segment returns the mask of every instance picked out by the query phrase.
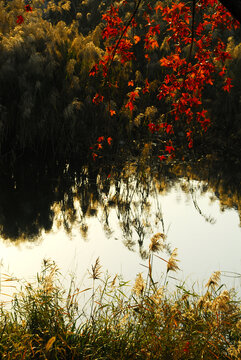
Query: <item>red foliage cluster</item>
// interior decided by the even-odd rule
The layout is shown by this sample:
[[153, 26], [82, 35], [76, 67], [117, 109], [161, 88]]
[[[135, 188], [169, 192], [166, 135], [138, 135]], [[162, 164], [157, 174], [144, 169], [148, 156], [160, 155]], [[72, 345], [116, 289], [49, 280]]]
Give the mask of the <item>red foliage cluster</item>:
[[[106, 26], [102, 32], [102, 36], [103, 40], [108, 40], [108, 44], [106, 47], [106, 54], [103, 58], [99, 63], [100, 66], [102, 66], [103, 76], [106, 77], [109, 63], [113, 60], [115, 55], [119, 55], [120, 61], [123, 64], [128, 61], [130, 61], [134, 57], [132, 49], [133, 43], [128, 37], [127, 33], [128, 27], [126, 27], [123, 21], [119, 15], [119, 6], [114, 7], [112, 4], [110, 8], [101, 18], [106, 21]], [[132, 26], [136, 26], [135, 22], [132, 22]], [[139, 38], [136, 38], [134, 42], [138, 42]], [[109, 41], [112, 40], [112, 42]]]
[[[197, 111], [202, 105], [202, 92], [207, 84], [212, 85], [216, 68], [215, 63], [223, 63], [222, 71], [218, 75], [225, 77], [225, 81], [224, 90], [229, 91], [232, 86], [230, 78], [226, 77], [226, 72], [225, 61], [230, 58], [230, 54], [224, 50], [227, 48], [220, 38], [215, 45], [213, 35], [213, 30], [221, 26], [225, 26], [228, 30], [235, 24], [232, 18], [223, 6], [219, 5], [216, 0], [202, 0], [196, 8], [196, 14], [202, 21], [197, 25], [196, 29], [190, 25], [192, 18], [192, 9], [183, 3], [175, 4], [169, 7], [158, 6], [155, 11], [161, 11], [164, 19], [167, 23], [169, 35], [168, 41], [175, 42], [175, 49], [171, 55], [160, 60], [161, 66], [171, 69], [171, 74], [166, 75], [160, 88], [158, 96], [159, 100], [169, 97], [174, 100], [171, 105], [173, 112], [174, 119], [178, 120], [183, 116], [188, 124], [195, 119], [201, 126], [204, 131], [206, 131], [210, 123], [206, 110]], [[190, 149], [193, 145], [191, 132], [187, 131], [188, 146]], [[189, 44], [189, 56], [184, 55], [182, 49]], [[208, 10], [208, 6], [215, 7], [215, 11], [209, 14]], [[211, 45], [215, 49], [211, 52]], [[195, 48], [195, 53], [193, 54], [193, 48]]]
[[[168, 115], [163, 123], [156, 123], [150, 121], [148, 125], [149, 129], [152, 134], [162, 131], [166, 134], [163, 149], [164, 153], [159, 156], [161, 160], [174, 155], [174, 137], [175, 121], [183, 120], [187, 141], [187, 147], [192, 149], [194, 132], [192, 124], [196, 123], [205, 134], [211, 122], [208, 115], [208, 111], [203, 107], [202, 97], [205, 87], [212, 86], [217, 76], [223, 78], [223, 90], [229, 93], [233, 86], [231, 79], [228, 75], [226, 63], [231, 57], [221, 37], [214, 34], [217, 29], [230, 29], [239, 26], [227, 10], [216, 0], [202, 0], [190, 2], [169, 2], [168, 6], [161, 2], [157, 3], [154, 8], [150, 3], [144, 3], [139, 14], [138, 10], [141, 0], [136, 1], [133, 12], [126, 21], [129, 10], [125, 11], [128, 1], [116, 1], [102, 16], [105, 26], [102, 32], [102, 37], [105, 47], [105, 53], [101, 60], [90, 69], [89, 76], [100, 74], [105, 79], [104, 84], [110, 87], [118, 87], [110, 83], [108, 74], [114, 61], [119, 62], [123, 67], [128, 63], [135, 61], [135, 47], [138, 46], [138, 51], [142, 51], [146, 62], [150, 62], [153, 50], [157, 54], [161, 53], [160, 48], [164, 36], [161, 32], [165, 31], [165, 40], [170, 50], [170, 54], [161, 56], [158, 61], [160, 65], [162, 77], [159, 81], [156, 96], [160, 103], [168, 107]], [[144, 85], [135, 88], [134, 80], [128, 81], [127, 87], [132, 87], [132, 91], [127, 93], [127, 100], [124, 106], [132, 114], [137, 109], [136, 102], [141, 102], [141, 97], [150, 92], [150, 86], [151, 80], [147, 78]], [[104, 97], [99, 90], [91, 100], [96, 106], [105, 101]], [[18, 14], [16, 22], [19, 26], [23, 23], [25, 18]], [[109, 103], [108, 110], [110, 116], [116, 115], [116, 110], [111, 109]], [[28, 4], [24, 7], [26, 12], [32, 12], [32, 5]], [[97, 141], [98, 150], [102, 145], [101, 141]], [[135, 19], [138, 13], [139, 19]]]
[[92, 157], [94, 161], [99, 157], [101, 157], [101, 151], [105, 145], [111, 146], [112, 142], [112, 138], [110, 137], [105, 138], [104, 136], [99, 136], [101, 137], [98, 137], [96, 142], [92, 147], [91, 145], [90, 149], [92, 152]]
[[93, 103], [97, 105], [101, 103], [102, 101], [103, 103], [104, 97], [98, 93], [96, 93], [96, 94], [92, 100]]
[[[229, 13], [217, 0], [200, 0], [197, 7], [193, 8], [184, 2], [172, 3], [168, 7], [160, 3], [153, 9], [149, 3], [148, 9], [160, 16], [166, 24], [166, 30], [169, 35], [167, 41], [171, 50], [170, 55], [160, 58], [160, 65], [167, 70], [159, 87], [157, 97], [161, 101], [168, 101], [172, 117], [171, 121], [185, 119], [187, 126], [186, 135], [189, 149], [193, 147], [192, 133], [189, 124], [195, 120], [206, 133], [210, 123], [207, 111], [202, 106], [202, 94], [205, 86], [212, 86], [216, 74], [224, 78], [224, 90], [229, 92], [232, 86], [231, 78], [227, 76], [225, 61], [230, 58], [230, 54], [226, 51], [226, 46], [220, 38], [213, 39], [213, 31], [220, 27], [227, 29], [238, 26]], [[106, 23], [102, 36], [106, 43], [106, 55], [90, 71], [90, 76], [94, 76], [97, 72], [102, 71], [103, 77], [107, 76], [109, 68], [115, 56], [123, 64], [134, 59], [133, 45], [141, 41], [141, 37], [136, 35], [131, 37], [128, 33], [128, 26], [137, 27], [137, 23], [133, 18], [127, 27], [120, 16], [120, 5], [111, 7], [103, 17]], [[161, 31], [160, 24], [156, 24], [150, 15], [144, 12], [144, 20], [147, 24], [143, 40], [143, 49], [146, 59], [150, 61], [149, 51], [159, 47], [158, 41]], [[149, 129], [151, 133], [159, 132], [163, 128], [168, 136], [173, 134], [173, 125], [166, 122], [162, 124], [149, 123]], [[134, 103], [140, 96], [140, 89], [136, 89], [127, 95], [128, 100], [125, 106], [132, 113], [134, 109]], [[171, 139], [165, 147], [166, 154], [174, 156], [174, 147]], [[143, 95], [149, 91], [149, 82], [146, 78], [145, 86], [142, 90]], [[134, 86], [133, 80], [128, 82], [128, 86]], [[160, 155], [160, 160], [164, 160], [167, 155]], [[222, 67], [222, 71], [217, 71], [217, 65]], [[92, 102], [98, 103], [96, 95]], [[126, 0], [121, 6], [126, 6]], [[104, 99], [99, 95], [99, 99]]]
[[24, 6], [26, 7], [25, 8], [26, 12], [32, 12], [32, 7], [28, 4]]
[[[220, 28], [230, 29], [239, 26], [227, 10], [216, 0], [200, 0], [197, 7], [193, 8], [184, 2], [175, 3], [165, 6], [160, 3], [153, 9], [149, 3], [148, 9], [154, 13], [158, 14], [166, 24], [166, 30], [169, 35], [167, 41], [171, 50], [170, 55], [160, 58], [160, 65], [168, 70], [159, 86], [157, 97], [160, 101], [168, 101], [170, 107], [171, 121], [185, 119], [187, 126], [186, 134], [189, 149], [193, 147], [193, 132], [188, 125], [195, 120], [199, 124], [202, 130], [206, 132], [210, 124], [207, 110], [203, 109], [202, 98], [203, 90], [208, 84], [212, 87], [216, 74], [224, 78], [223, 90], [229, 92], [232, 87], [231, 78], [227, 76], [226, 60], [231, 58], [223, 41], [219, 37], [213, 38], [214, 30]], [[119, 14], [119, 6], [112, 6], [103, 17], [106, 22], [106, 26], [102, 33], [103, 39], [108, 40], [108, 44], [106, 48], [106, 53], [102, 60], [91, 69], [90, 75], [94, 75], [101, 69], [104, 77], [108, 76], [108, 68], [117, 54], [121, 64], [134, 59], [133, 45], [141, 41], [141, 37], [136, 35], [128, 38], [128, 28], [124, 24]], [[160, 24], [156, 24], [150, 15], [145, 11], [143, 17], [147, 24], [143, 40], [143, 49], [146, 59], [150, 61], [149, 52], [160, 46], [158, 42], [161, 31]], [[152, 134], [164, 129], [169, 136], [173, 134], [173, 125], [166, 122], [162, 124], [149, 123], [149, 129]], [[128, 93], [128, 100], [125, 106], [133, 113], [135, 99], [140, 96], [140, 89]], [[165, 146], [165, 151], [169, 154], [174, 153], [174, 148], [170, 139], [170, 144]], [[149, 82], [146, 78], [145, 86], [142, 90], [143, 95], [149, 91]], [[133, 20], [128, 26], [137, 27], [137, 23]], [[133, 80], [128, 82], [128, 86], [134, 86]], [[160, 160], [166, 159], [166, 155], [161, 155]], [[221, 65], [222, 71], [218, 70]]]
[[[18, 15], [17, 18], [16, 22], [19, 26], [20, 25], [24, 22], [24, 17], [22, 15]], [[25, 6], [25, 11], [28, 12], [32, 12], [32, 7], [28, 4], [26, 5]]]

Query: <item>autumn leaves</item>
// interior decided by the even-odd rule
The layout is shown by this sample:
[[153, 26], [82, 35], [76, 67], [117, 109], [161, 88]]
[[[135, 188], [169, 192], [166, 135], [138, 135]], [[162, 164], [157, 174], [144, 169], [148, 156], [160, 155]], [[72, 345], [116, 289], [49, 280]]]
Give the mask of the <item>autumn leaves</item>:
[[[174, 134], [175, 122], [181, 120], [184, 124], [188, 148], [192, 148], [194, 144], [193, 134], [195, 130], [206, 132], [211, 122], [208, 112], [203, 105], [203, 92], [207, 86], [213, 86], [217, 75], [224, 78], [223, 90], [228, 92], [232, 89], [231, 79], [228, 75], [226, 63], [231, 57], [220, 35], [214, 35], [214, 31], [218, 32], [224, 27], [230, 29], [237, 24], [223, 6], [216, 0], [201, 0], [195, 8], [181, 1], [177, 3], [170, 2], [167, 6], [158, 2], [153, 6], [149, 3], [143, 5], [137, 19], [133, 19], [127, 28], [125, 20], [128, 14], [127, 1], [118, 2], [116, 6], [111, 6], [107, 12], [101, 17], [105, 22], [105, 27], [102, 33], [105, 48], [105, 54], [98, 64], [94, 65], [90, 72], [90, 76], [94, 76], [98, 73], [102, 74], [103, 78], [108, 78], [108, 72], [113, 61], [119, 62], [126, 67], [128, 62], [135, 69], [135, 47], [138, 43], [138, 51], [142, 51], [148, 65], [151, 60], [151, 56], [160, 56], [159, 61], [162, 75], [160, 79], [156, 97], [160, 102], [168, 105], [168, 114], [163, 122], [149, 122], [148, 127], [151, 133], [164, 129], [169, 138], [159, 158], [163, 161], [169, 153], [174, 157]], [[129, 80], [128, 85], [134, 89], [126, 94], [126, 103], [122, 105], [129, 110], [132, 118], [134, 111], [138, 112], [135, 103], [141, 101], [141, 95], [149, 91], [149, 80], [146, 76], [145, 87], [134, 87], [134, 80]], [[164, 56], [160, 50], [164, 37], [171, 51]], [[111, 99], [104, 99], [103, 95], [97, 93], [92, 101], [97, 105], [102, 101]], [[119, 114], [109, 109], [111, 116]], [[105, 82], [110, 86], [109, 79]]]

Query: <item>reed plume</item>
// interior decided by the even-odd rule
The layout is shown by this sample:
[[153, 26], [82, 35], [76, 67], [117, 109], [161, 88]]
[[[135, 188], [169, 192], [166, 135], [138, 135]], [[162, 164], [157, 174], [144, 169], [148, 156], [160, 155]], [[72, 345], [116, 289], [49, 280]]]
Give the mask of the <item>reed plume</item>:
[[95, 264], [91, 266], [91, 271], [89, 271], [90, 277], [91, 278], [94, 280], [100, 279], [101, 273], [101, 268], [100, 261], [99, 257], [98, 257], [95, 262]]
[[177, 258], [177, 248], [175, 248], [172, 253], [167, 264], [167, 274], [170, 271], [174, 271], [174, 272], [178, 270], [179, 270], [179, 268], [177, 264], [180, 261]]
[[132, 290], [137, 296], [141, 296], [143, 294], [145, 287], [145, 283], [141, 273], [139, 273], [136, 278], [135, 283]]
[[215, 288], [217, 285], [218, 287], [218, 285], [220, 281], [220, 271], [217, 271], [213, 273], [209, 279], [206, 285], [206, 287], [210, 288], [209, 287]]
[[154, 235], [151, 239], [150, 243], [149, 248], [151, 252], [158, 252], [163, 249], [164, 245], [163, 244], [160, 240], [162, 239], [163, 240], [165, 239], [165, 235], [162, 233], [158, 233]]

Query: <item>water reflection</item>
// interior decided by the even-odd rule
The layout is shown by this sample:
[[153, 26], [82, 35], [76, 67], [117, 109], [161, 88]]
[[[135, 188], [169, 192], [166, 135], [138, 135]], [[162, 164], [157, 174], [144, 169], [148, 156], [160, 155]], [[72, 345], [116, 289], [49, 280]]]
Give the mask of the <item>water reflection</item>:
[[2, 166], [0, 177], [0, 226], [2, 238], [12, 241], [22, 240], [35, 241], [43, 231], [47, 232], [51, 230], [54, 224], [59, 227], [63, 227], [67, 233], [71, 233], [73, 226], [78, 225], [84, 239], [88, 236], [88, 227], [86, 219], [90, 217], [97, 217], [102, 224], [107, 237], [114, 233], [110, 220], [110, 214], [114, 208], [127, 246], [130, 250], [138, 243], [142, 257], [146, 256], [143, 246], [144, 239], [157, 231], [165, 234], [168, 230], [166, 226], [159, 195], [168, 193], [175, 185], [180, 184], [183, 191], [190, 195], [196, 211], [207, 221], [214, 225], [215, 219], [199, 206], [199, 198], [211, 190], [210, 201], [219, 200], [221, 210], [230, 209], [235, 209], [241, 218], [240, 180], [241, 176], [240, 172], [233, 168], [228, 168], [226, 163], [203, 160], [193, 164], [175, 162], [168, 166], [162, 166], [153, 159], [134, 158], [132, 161], [106, 165], [93, 163], [87, 166], [80, 159], [72, 161], [47, 160], [32, 156], [20, 157], [14, 167]]
[[[105, 269], [114, 273], [121, 273], [125, 279], [133, 279], [137, 272], [145, 271], [148, 266], [149, 245], [151, 237], [157, 233], [165, 234], [165, 246], [161, 257], [167, 260], [172, 250], [177, 247], [181, 262], [177, 281], [185, 280], [190, 274], [191, 284], [198, 278], [202, 280], [207, 279], [213, 271], [221, 270], [223, 275], [231, 276], [231, 285], [234, 280], [234, 273], [238, 273], [236, 281], [240, 281], [240, 231], [237, 220], [240, 215], [240, 189], [237, 173], [225, 173], [224, 169], [214, 162], [182, 163], [175, 162], [170, 166], [160, 166], [159, 162], [151, 161], [134, 158], [130, 161], [106, 166], [102, 163], [86, 165], [83, 161], [68, 162], [35, 160], [26, 162], [22, 157], [12, 169], [2, 167], [1, 177], [0, 212], [1, 235], [4, 240], [0, 244], [0, 252], [4, 265], [9, 264], [12, 273], [24, 277], [35, 274], [39, 269], [43, 258], [50, 258], [56, 261], [65, 274], [70, 270], [82, 276], [99, 255]], [[154, 267], [157, 271], [157, 279], [167, 264], [155, 258]], [[10, 243], [19, 246], [6, 246]]]

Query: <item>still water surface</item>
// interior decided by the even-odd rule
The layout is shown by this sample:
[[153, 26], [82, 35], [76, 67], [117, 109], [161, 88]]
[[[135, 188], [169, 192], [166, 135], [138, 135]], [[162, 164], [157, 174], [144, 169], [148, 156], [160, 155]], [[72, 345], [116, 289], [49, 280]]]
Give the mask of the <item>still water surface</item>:
[[[195, 282], [197, 288], [202, 288], [213, 271], [221, 270], [222, 274], [221, 279], [229, 288], [234, 286], [241, 294], [241, 231], [238, 212], [231, 208], [221, 212], [219, 201], [213, 192], [207, 191], [203, 194], [200, 190], [202, 184], [197, 181], [188, 182], [183, 179], [178, 183], [174, 185], [168, 192], [156, 195], [150, 194], [145, 198], [144, 206], [136, 194], [132, 197], [131, 212], [127, 213], [133, 215], [128, 233], [123, 223], [125, 222], [115, 207], [109, 208], [108, 219], [106, 223], [105, 207], [98, 207], [95, 216], [85, 218], [85, 225], [88, 230], [85, 234], [81, 231], [79, 222], [75, 221], [69, 234], [62, 225], [56, 226], [60, 223], [57, 215], [55, 219], [53, 229], [49, 232], [43, 232], [36, 242], [26, 242], [12, 243], [1, 239], [0, 246], [0, 256], [2, 272], [7, 272], [21, 278], [32, 281], [40, 270], [43, 259], [53, 259], [66, 279], [65, 287], [67, 286], [70, 273], [74, 273], [79, 285], [88, 286], [88, 270], [99, 256], [104, 273], [107, 269], [110, 274], [122, 274], [125, 280], [133, 281], [137, 273], [147, 271], [145, 267], [148, 263], [144, 255], [148, 248], [151, 236], [158, 232], [166, 233], [166, 242], [171, 252], [174, 248], [178, 248], [180, 271], [172, 274], [177, 280], [169, 278], [170, 286], [174, 286], [185, 280], [188, 288]], [[154, 272], [156, 280], [161, 279], [166, 269], [165, 262], [155, 257], [154, 262]], [[167, 260], [169, 255], [165, 253], [158, 254]], [[141, 247], [137, 244], [141, 237]], [[78, 212], [78, 201], [75, 205]], [[139, 224], [135, 219], [139, 216]], [[149, 209], [145, 215], [145, 208]]]

